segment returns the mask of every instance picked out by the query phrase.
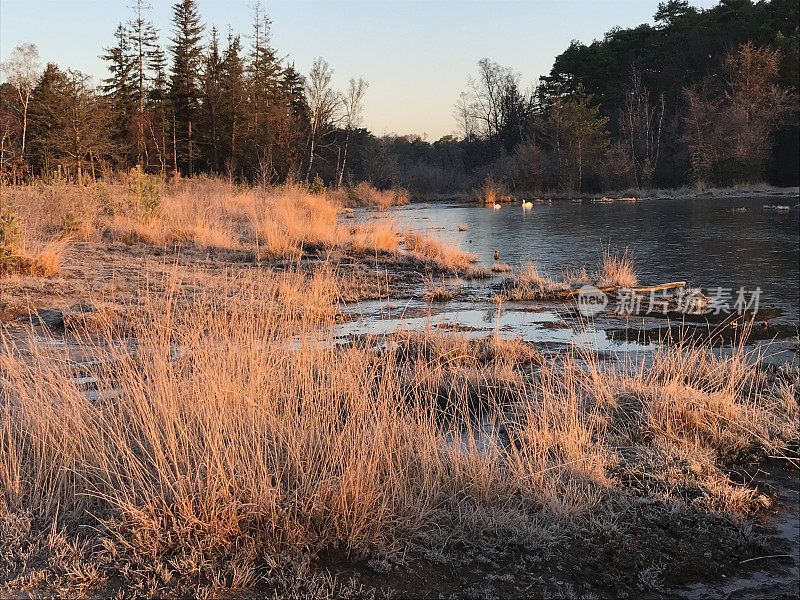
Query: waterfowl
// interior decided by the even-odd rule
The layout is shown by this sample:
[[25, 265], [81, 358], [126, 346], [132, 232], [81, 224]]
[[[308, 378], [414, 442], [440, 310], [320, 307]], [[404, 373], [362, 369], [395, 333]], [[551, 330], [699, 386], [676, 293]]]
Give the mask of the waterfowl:
[[494, 260], [497, 261], [499, 260], [499, 251], [497, 250], [495, 250], [494, 255]]
[[495, 211], [496, 210], [498, 210], [502, 207], [501, 206], [499, 203], [494, 203], [493, 207]]
[[533, 205], [533, 203], [529, 201], [523, 200], [522, 201], [522, 207], [524, 210], [531, 209]]

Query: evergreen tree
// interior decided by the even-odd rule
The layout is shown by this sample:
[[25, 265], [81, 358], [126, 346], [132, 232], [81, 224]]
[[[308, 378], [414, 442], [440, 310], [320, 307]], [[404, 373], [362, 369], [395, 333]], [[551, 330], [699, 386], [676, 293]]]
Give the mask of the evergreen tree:
[[113, 138], [120, 147], [120, 154], [125, 157], [131, 153], [132, 147], [129, 133], [133, 115], [136, 109], [136, 95], [135, 82], [132, 77], [134, 61], [131, 53], [129, 31], [121, 22], [114, 33], [115, 45], [109, 48], [105, 48], [105, 53], [100, 57], [108, 63], [109, 77], [103, 80], [102, 90], [108, 100], [112, 115]]
[[290, 64], [283, 71], [280, 82], [281, 118], [276, 120], [277, 156], [275, 161], [278, 176], [281, 180], [292, 179], [300, 179], [302, 171], [302, 164], [309, 127], [309, 109], [304, 93], [305, 81], [302, 75], [295, 69], [294, 64]]
[[163, 54], [158, 46], [158, 34], [153, 24], [145, 18], [145, 13], [150, 7], [142, 0], [137, 0], [134, 7], [135, 15], [129, 24], [132, 58], [131, 73], [136, 89], [137, 110], [141, 113], [145, 110], [149, 81], [152, 81], [163, 58]]
[[173, 165], [176, 170], [183, 166], [191, 175], [196, 151], [192, 129], [199, 103], [199, 76], [202, 66], [202, 49], [201, 42], [203, 27], [200, 21], [196, 0], [181, 0], [173, 6], [173, 36], [170, 50], [172, 57], [172, 69], [169, 92], [169, 96], [173, 106]]
[[54, 113], [50, 108], [58, 104], [60, 91], [66, 86], [66, 74], [53, 63], [48, 63], [42, 76], [33, 90], [31, 96], [30, 114], [31, 124], [31, 146], [32, 154], [35, 158], [33, 166], [36, 171], [51, 175], [54, 167], [53, 155], [54, 151], [50, 143], [51, 133], [55, 127]]
[[248, 156], [254, 161], [250, 168], [258, 171], [262, 177], [271, 178], [274, 174], [272, 150], [275, 140], [275, 121], [278, 117], [279, 105], [279, 80], [281, 68], [274, 49], [270, 46], [270, 32], [271, 22], [259, 0], [254, 6], [253, 29], [250, 59], [247, 66], [248, 82], [248, 92], [250, 104], [249, 143]]
[[100, 161], [113, 157], [115, 146], [109, 134], [109, 125], [114, 116], [110, 97], [99, 97], [89, 84], [90, 78], [79, 71], [68, 70], [62, 73], [55, 65], [49, 64], [42, 79], [36, 89], [33, 102], [38, 143], [42, 146], [40, 151], [77, 183], [82, 185], [88, 173], [94, 179], [96, 175], [95, 167]]
[[221, 107], [223, 100], [223, 92], [221, 79], [223, 60], [219, 51], [218, 34], [216, 28], [213, 28], [211, 41], [204, 62], [204, 69], [202, 78], [203, 94], [203, 101], [201, 105], [200, 123], [204, 136], [205, 146], [208, 150], [207, 163], [213, 171], [219, 172], [220, 162], [220, 149], [219, 144], [220, 124], [219, 120]]
[[137, 163], [147, 168], [149, 161], [149, 152], [153, 144], [147, 132], [152, 130], [151, 120], [154, 115], [145, 112], [149, 84], [153, 77], [154, 60], [159, 60], [158, 36], [155, 28], [152, 23], [145, 18], [145, 14], [149, 7], [143, 0], [136, 0], [134, 7], [134, 18], [129, 22], [131, 55], [131, 76], [135, 87], [136, 113], [133, 118], [133, 130], [135, 134], [135, 143], [137, 150]]
[[172, 106], [168, 96], [168, 84], [166, 72], [166, 56], [161, 48], [157, 47], [154, 51], [150, 63], [153, 76], [152, 83], [148, 91], [147, 104], [147, 109], [151, 116], [148, 122], [149, 136], [154, 148], [162, 175], [166, 172], [166, 165], [168, 157], [171, 153], [168, 142], [171, 140]]
[[254, 6], [253, 32], [250, 59], [248, 66], [248, 72], [250, 84], [250, 91], [256, 117], [265, 114], [268, 106], [276, 101], [279, 91], [279, 80], [281, 68], [274, 49], [270, 45], [270, 36], [271, 20], [264, 12], [260, 0]]
[[244, 65], [241, 55], [242, 50], [240, 37], [229, 33], [228, 40], [220, 71], [220, 80], [221, 98], [220, 115], [222, 144], [225, 149], [223, 164], [225, 170], [231, 178], [239, 165], [240, 144], [240, 133], [245, 116], [247, 99], [247, 93], [244, 72]]

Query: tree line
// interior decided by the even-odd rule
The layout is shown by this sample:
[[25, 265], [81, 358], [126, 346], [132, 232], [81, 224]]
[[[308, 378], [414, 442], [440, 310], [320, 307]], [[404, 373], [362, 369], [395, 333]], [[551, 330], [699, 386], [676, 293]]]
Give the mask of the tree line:
[[723, 0], [708, 10], [696, 9], [684, 0], [671, 0], [659, 3], [653, 23], [627, 29], [615, 28], [590, 45], [575, 41], [555, 59], [552, 71], [533, 88], [523, 89], [520, 73], [484, 58], [453, 108], [459, 134], [430, 143], [412, 137], [383, 139], [387, 178], [415, 192], [437, 193], [477, 186], [487, 179], [511, 191], [564, 193], [634, 188], [723, 185], [766, 181], [778, 185], [798, 185], [800, 159], [798, 117], [798, 2], [794, 0]]
[[237, 180], [277, 183], [289, 180], [308, 182], [316, 177], [333, 186], [367, 180], [381, 188], [401, 186], [419, 194], [442, 194], [470, 190], [488, 178], [512, 191], [571, 192], [689, 184], [716, 185], [766, 181], [782, 185], [798, 185], [798, 6], [796, 0], [724, 0], [708, 10], [694, 8], [685, 0], [669, 0], [658, 5], [653, 24], [614, 30], [589, 45], [575, 41], [555, 59], [553, 69], [534, 87], [523, 90], [520, 73], [484, 58], [454, 107], [459, 133], [431, 142], [414, 135], [376, 137], [360, 125], [367, 82], [353, 78], [344, 92], [333, 89], [331, 65], [319, 57], [304, 76], [271, 45], [271, 21], [257, 2], [248, 36], [204, 28], [195, 0], [180, 0], [174, 5], [168, 46], [163, 49], [144, 0], [136, 0], [130, 19], [116, 28], [111, 45], [102, 51], [109, 72], [98, 88], [81, 71], [40, 64], [35, 46], [20, 45], [3, 65], [4, 82], [0, 87], [0, 178], [18, 182], [29, 176], [63, 177], [79, 182], [138, 165], [145, 171], [170, 175], [218, 174]]
[[224, 36], [214, 27], [206, 34], [195, 0], [181, 0], [173, 6], [170, 42], [166, 50], [159, 45], [159, 33], [148, 17], [149, 6], [142, 0], [136, 0], [130, 20], [119, 24], [113, 36], [114, 43], [102, 51], [109, 75], [95, 88], [86, 74], [49, 63], [42, 70], [35, 45], [27, 44], [17, 47], [3, 67], [5, 80], [0, 91], [0, 172], [5, 179], [19, 180], [29, 174], [66, 177], [79, 182], [103, 173], [139, 165], [144, 171], [187, 176], [203, 173], [224, 174], [235, 180], [274, 182], [309, 179], [317, 172], [324, 172], [327, 180], [342, 181], [348, 171], [348, 146], [357, 136], [367, 83], [362, 79], [351, 79], [349, 89], [342, 93], [332, 88], [332, 67], [319, 57], [306, 78], [290, 62], [280, 58], [270, 39], [271, 22], [260, 3], [254, 4], [252, 30], [246, 38], [229, 30]]

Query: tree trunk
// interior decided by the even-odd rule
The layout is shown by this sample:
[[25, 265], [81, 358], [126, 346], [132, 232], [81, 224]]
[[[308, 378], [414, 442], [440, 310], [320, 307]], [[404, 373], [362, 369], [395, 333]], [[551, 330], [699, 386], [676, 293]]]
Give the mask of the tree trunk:
[[344, 148], [341, 169], [339, 173], [338, 183], [337, 187], [341, 187], [342, 183], [343, 175], [345, 169], [348, 151], [350, 130], [348, 128], [346, 135], [345, 143]]
[[310, 139], [310, 146], [309, 161], [306, 178], [306, 183], [310, 183], [310, 175], [312, 170], [314, 154], [315, 146], [315, 132], [312, 132]]
[[173, 112], [173, 173], [175, 177], [178, 174], [177, 157], [176, 129], [176, 120]]
[[192, 128], [192, 124], [190, 120], [188, 123], [188, 159], [189, 167], [188, 171], [190, 178], [193, 174], [193, 151]]

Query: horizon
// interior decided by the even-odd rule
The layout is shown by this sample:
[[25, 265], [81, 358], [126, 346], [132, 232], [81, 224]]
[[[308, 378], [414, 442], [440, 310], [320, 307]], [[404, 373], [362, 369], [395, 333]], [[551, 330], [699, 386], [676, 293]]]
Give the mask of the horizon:
[[[522, 87], [535, 86], [540, 76], [549, 74], [554, 60], [575, 39], [588, 45], [613, 28], [652, 24], [658, 1], [617, 0], [603, 4], [579, 0], [567, 2], [438, 0], [434, 2], [378, 2], [362, 0], [338, 3], [318, 1], [263, 3], [272, 22], [271, 39], [277, 54], [306, 75], [314, 58], [321, 55], [333, 66], [335, 88], [344, 89], [350, 77], [363, 77], [369, 82], [362, 124], [376, 135], [417, 135], [431, 142], [457, 131], [452, 109], [481, 58], [488, 58], [521, 74]], [[108, 73], [99, 54], [112, 43], [115, 27], [133, 16], [129, 0], [107, 3], [91, 0], [68, 4], [50, 0], [32, 3], [15, 0], [1, 0], [0, 5], [0, 61], [5, 61], [13, 48], [26, 41], [37, 45], [43, 65], [51, 61], [63, 68], [73, 68], [90, 75], [97, 86]], [[199, 0], [206, 43], [214, 26], [224, 38], [229, 28], [242, 35], [243, 46], [248, 47], [252, 16], [251, 0], [235, 0], [222, 6]], [[172, 2], [152, 2], [149, 17], [159, 31], [160, 44], [167, 49]], [[80, 18], [80, 8], [98, 6], [91, 19]], [[705, 9], [717, 4], [716, 0], [691, 1], [692, 6]], [[403, 47], [403, 52], [369, 52], [370, 44], [381, 50]], [[73, 32], [77, 30], [88, 43], [75, 45]], [[308, 21], [307, 14], [317, 15]]]

